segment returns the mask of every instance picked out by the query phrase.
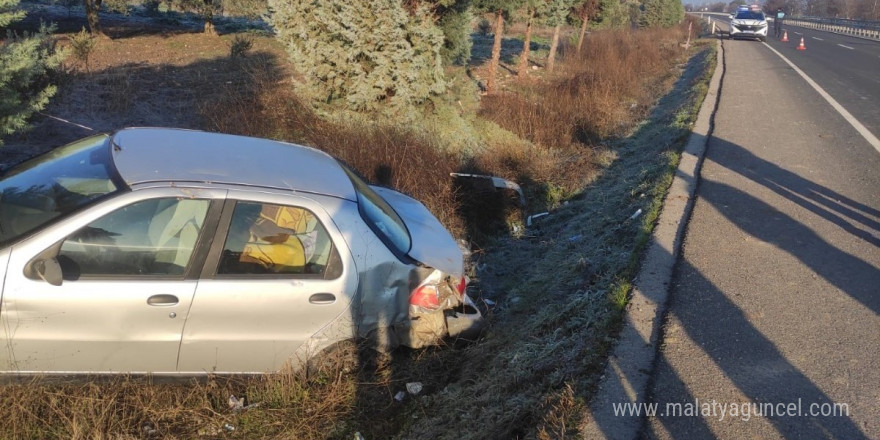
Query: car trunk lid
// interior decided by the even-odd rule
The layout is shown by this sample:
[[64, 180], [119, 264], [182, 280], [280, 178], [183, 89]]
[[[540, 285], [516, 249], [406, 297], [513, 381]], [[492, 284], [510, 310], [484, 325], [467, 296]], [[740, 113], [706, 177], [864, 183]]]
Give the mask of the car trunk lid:
[[449, 232], [423, 204], [416, 200], [399, 192], [386, 188], [372, 186], [370, 187], [385, 199], [403, 220], [411, 236], [412, 243], [408, 256], [427, 266], [437, 269], [449, 275], [463, 277], [463, 255], [456, 242]]

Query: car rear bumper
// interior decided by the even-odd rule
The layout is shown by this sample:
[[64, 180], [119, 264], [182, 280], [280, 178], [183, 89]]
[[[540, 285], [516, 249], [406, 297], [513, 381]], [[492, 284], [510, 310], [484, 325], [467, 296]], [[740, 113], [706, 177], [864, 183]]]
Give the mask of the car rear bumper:
[[449, 337], [467, 339], [476, 339], [483, 327], [484, 319], [479, 310], [468, 296], [465, 294], [461, 304], [453, 308], [427, 313], [422, 313], [411, 315], [410, 319], [405, 322], [395, 325], [394, 330], [401, 345], [413, 348], [420, 348], [440, 343], [442, 339]]

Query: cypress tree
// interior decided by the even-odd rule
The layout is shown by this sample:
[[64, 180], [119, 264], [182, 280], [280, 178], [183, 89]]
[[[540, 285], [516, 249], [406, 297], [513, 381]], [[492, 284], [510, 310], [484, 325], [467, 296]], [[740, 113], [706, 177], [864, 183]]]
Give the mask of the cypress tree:
[[429, 5], [419, 5], [410, 13], [400, 0], [326, 0], [310, 2], [294, 0], [269, 0], [271, 23], [297, 69], [306, 79], [300, 90], [319, 101], [329, 103], [342, 102], [352, 110], [373, 110], [383, 103], [399, 108], [417, 104], [445, 90], [441, 53], [444, 43], [444, 35], [435, 24]]
[[599, 0], [598, 14], [596, 20], [597, 26], [601, 28], [616, 28], [625, 26], [629, 24], [629, 7], [627, 3], [623, 3], [619, 0]]
[[520, 55], [517, 71], [518, 76], [523, 77], [528, 74], [528, 60], [530, 52], [531, 38], [534, 22], [537, 14], [541, 11], [545, 4], [545, 0], [524, 0], [521, 13], [526, 23], [526, 31], [523, 42], [523, 48]]
[[[19, 35], [7, 30], [5, 39], [0, 45], [0, 136], [6, 136], [28, 128], [28, 119], [34, 113], [43, 109], [56, 91], [56, 87], [47, 83], [48, 71], [60, 65], [61, 57], [52, 51], [48, 43], [52, 29], [43, 26], [38, 33], [31, 35], [25, 34]], [[24, 17], [24, 12], [18, 9], [18, 0], [0, 0], [0, 31]]]
[[495, 86], [495, 78], [500, 62], [501, 47], [503, 36], [504, 24], [505, 16], [510, 14], [519, 8], [523, 0], [475, 0], [474, 5], [479, 11], [493, 14], [493, 25], [494, 39], [491, 58], [488, 71], [488, 75], [486, 87], [488, 93], [494, 92]]
[[577, 51], [580, 52], [582, 47], [588, 25], [590, 20], [595, 17], [598, 9], [598, 0], [581, 0], [580, 4], [576, 5], [574, 13], [580, 21], [580, 28], [577, 46]]
[[547, 65], [548, 71], [553, 71], [555, 64], [555, 59], [558, 48], [561, 27], [566, 21], [571, 9], [575, 3], [573, 0], [549, 0], [546, 4], [547, 10], [545, 22], [549, 26], [554, 26], [554, 31], [548, 56]]
[[434, 13], [438, 25], [444, 36], [444, 43], [440, 52], [444, 65], [465, 65], [471, 57], [472, 41], [471, 35], [473, 17], [470, 0], [440, 0], [434, 8]]

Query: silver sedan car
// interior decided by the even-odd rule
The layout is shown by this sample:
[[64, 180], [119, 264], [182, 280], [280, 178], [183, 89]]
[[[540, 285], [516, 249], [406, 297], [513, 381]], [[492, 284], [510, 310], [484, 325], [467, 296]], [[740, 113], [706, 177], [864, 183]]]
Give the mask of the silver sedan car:
[[91, 137], [53, 150], [10, 169], [0, 179], [0, 373], [95, 373], [118, 372], [167, 374], [260, 373], [301, 366], [305, 360], [340, 341], [361, 338], [385, 349], [403, 345], [417, 348], [478, 329], [482, 317], [467, 295], [462, 250], [444, 227], [421, 203], [396, 191], [368, 185], [344, 165], [317, 149], [267, 140], [186, 130], [139, 128]]

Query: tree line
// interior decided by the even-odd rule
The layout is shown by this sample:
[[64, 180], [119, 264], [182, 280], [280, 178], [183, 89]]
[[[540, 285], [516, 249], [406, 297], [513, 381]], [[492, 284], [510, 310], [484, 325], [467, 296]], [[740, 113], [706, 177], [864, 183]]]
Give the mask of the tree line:
[[[405, 108], [420, 104], [446, 90], [445, 66], [467, 64], [471, 57], [472, 35], [476, 18], [487, 17], [491, 23], [494, 40], [485, 87], [490, 94], [496, 89], [496, 78], [505, 28], [516, 22], [525, 23], [526, 31], [517, 70], [520, 75], [527, 75], [533, 26], [540, 25], [554, 29], [545, 68], [553, 71], [563, 25], [578, 26], [577, 51], [581, 48], [589, 25], [599, 28], [674, 26], [684, 18], [684, 8], [679, 0], [149, 0], [138, 2], [142, 6], [158, 9], [161, 1], [168, 10], [197, 12], [204, 17], [204, 32], [214, 34], [214, 16], [219, 13], [240, 16], [267, 17], [297, 70], [305, 79], [298, 92], [316, 102], [337, 105], [356, 111], [371, 111], [380, 107]], [[47, 43], [49, 28], [34, 35], [8, 34], [1, 47], [0, 83], [3, 87], [0, 105], [4, 136], [20, 129], [29, 115], [43, 108], [56, 89], [45, 84], [46, 73], [59, 62]], [[99, 17], [100, 10], [127, 11], [133, 0], [82, 0], [90, 32], [94, 35], [103, 35]], [[23, 17], [17, 0], [0, 0], [0, 30]]]

